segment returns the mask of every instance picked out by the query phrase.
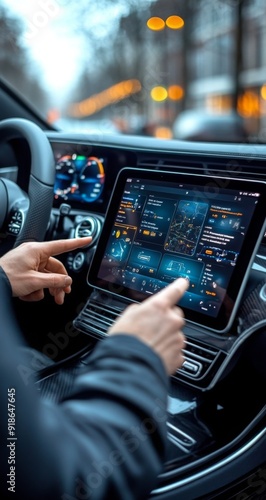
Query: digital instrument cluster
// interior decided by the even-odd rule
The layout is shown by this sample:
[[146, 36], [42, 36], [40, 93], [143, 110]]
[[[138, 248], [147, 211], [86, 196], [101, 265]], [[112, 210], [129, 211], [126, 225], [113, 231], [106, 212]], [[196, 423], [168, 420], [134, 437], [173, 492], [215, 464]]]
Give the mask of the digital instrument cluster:
[[60, 155], [56, 161], [56, 176], [54, 188], [54, 194], [55, 200], [69, 201], [73, 201], [85, 203], [92, 203], [100, 200], [103, 190], [105, 182], [105, 176], [104, 159], [94, 156], [88, 156], [76, 153]]

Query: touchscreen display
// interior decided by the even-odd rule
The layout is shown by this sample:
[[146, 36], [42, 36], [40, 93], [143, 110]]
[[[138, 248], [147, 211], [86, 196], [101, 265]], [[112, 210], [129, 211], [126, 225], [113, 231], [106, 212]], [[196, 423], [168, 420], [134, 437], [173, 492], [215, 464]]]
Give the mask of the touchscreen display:
[[265, 183], [218, 177], [213, 178], [197, 175], [145, 171], [139, 172], [126, 168], [121, 171], [116, 183], [97, 250], [89, 272], [88, 280], [91, 285], [128, 298], [134, 301], [140, 301], [160, 290], [178, 277], [185, 277], [189, 279], [189, 288], [179, 303], [184, 310], [186, 319], [216, 331], [223, 332], [230, 326], [247, 277], [247, 273], [259, 242], [263, 234], [265, 205]]

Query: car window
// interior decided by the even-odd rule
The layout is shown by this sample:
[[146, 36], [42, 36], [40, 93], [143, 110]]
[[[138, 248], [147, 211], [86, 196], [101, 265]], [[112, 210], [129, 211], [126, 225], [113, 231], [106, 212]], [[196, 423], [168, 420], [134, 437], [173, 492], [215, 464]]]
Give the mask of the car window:
[[84, 0], [29, 0], [25, 3], [18, 0], [0, 0], [1, 43], [0, 62], [1, 77], [29, 101], [47, 121], [60, 129], [68, 131], [102, 131], [107, 133], [130, 134], [181, 140], [266, 143], [266, 53], [264, 49], [266, 38], [266, 2], [262, 0], [140, 0], [99, 0], [95, 3]]

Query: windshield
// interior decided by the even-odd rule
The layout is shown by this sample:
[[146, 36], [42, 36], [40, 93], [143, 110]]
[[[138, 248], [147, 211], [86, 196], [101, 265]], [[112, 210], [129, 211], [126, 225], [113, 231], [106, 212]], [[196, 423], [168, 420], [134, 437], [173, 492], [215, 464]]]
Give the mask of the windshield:
[[94, 2], [86, 0], [26, 0], [0, 0], [1, 45], [0, 60], [1, 77], [8, 82], [51, 124], [61, 130], [86, 132], [92, 130], [114, 133], [151, 136], [170, 139], [266, 143], [266, 53], [264, 49], [266, 38], [266, 0], [98, 0]]

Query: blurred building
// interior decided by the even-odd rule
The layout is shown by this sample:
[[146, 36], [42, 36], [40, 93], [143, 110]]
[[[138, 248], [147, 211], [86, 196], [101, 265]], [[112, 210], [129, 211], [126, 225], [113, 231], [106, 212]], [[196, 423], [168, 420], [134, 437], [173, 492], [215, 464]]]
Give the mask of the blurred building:
[[[180, 30], [170, 28], [166, 25], [158, 32], [149, 30], [148, 38], [150, 45], [147, 72], [152, 72], [152, 68], [157, 68], [157, 84], [165, 88], [168, 97], [160, 102], [152, 100], [149, 111], [152, 122], [160, 119], [171, 126], [181, 112], [187, 109], [200, 109], [210, 113], [223, 114], [235, 111], [243, 118], [250, 140], [265, 142], [266, 138], [266, 50], [266, 0], [243, 0], [239, 1], [225, 0], [159, 0], [151, 5], [149, 15], [152, 17], [157, 16], [165, 20], [174, 14], [184, 18], [184, 25]], [[177, 85], [183, 90], [178, 99], [172, 99], [168, 89]]]
[[191, 35], [189, 57], [190, 78], [187, 89], [191, 107], [203, 107], [213, 113], [225, 113], [234, 109], [243, 117], [251, 139], [256, 138], [265, 142], [266, 110], [266, 53], [264, 49], [266, 41], [266, 2], [262, 0], [242, 0], [242, 2], [203, 1], [199, 2], [193, 17], [193, 29]]

